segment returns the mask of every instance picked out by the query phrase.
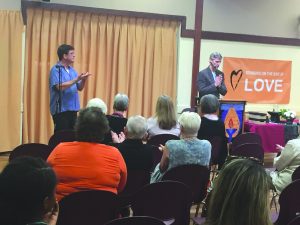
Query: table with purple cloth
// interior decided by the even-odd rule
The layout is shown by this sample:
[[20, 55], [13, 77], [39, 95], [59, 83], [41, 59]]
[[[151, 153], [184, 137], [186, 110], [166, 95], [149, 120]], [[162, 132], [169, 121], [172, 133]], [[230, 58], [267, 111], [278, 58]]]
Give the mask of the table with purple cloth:
[[244, 126], [244, 131], [247, 132], [252, 132], [256, 133], [260, 135], [262, 139], [262, 145], [265, 153], [266, 152], [277, 152], [276, 148], [276, 144], [278, 144], [282, 146], [284, 146], [287, 141], [298, 137], [298, 128], [296, 124], [288, 125], [284, 124], [270, 123], [260, 123], [262, 124], [252, 122], [250, 121], [245, 121]]

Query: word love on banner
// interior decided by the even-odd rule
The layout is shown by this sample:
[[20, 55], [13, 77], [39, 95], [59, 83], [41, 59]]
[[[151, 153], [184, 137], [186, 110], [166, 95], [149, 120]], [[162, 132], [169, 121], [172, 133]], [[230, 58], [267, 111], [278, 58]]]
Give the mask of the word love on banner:
[[223, 68], [225, 83], [227, 87], [228, 91], [224, 99], [227, 100], [245, 100], [251, 103], [265, 103], [288, 104], [290, 99], [291, 73], [291, 61], [271, 60], [250, 59], [242, 58], [225, 57], [224, 60]]

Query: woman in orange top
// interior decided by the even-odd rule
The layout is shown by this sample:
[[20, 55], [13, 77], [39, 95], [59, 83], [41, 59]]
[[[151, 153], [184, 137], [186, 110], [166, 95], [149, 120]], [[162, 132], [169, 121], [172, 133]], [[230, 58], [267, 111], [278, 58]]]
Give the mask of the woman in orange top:
[[127, 172], [126, 165], [122, 156], [118, 150], [114, 147], [100, 144], [109, 128], [108, 122], [105, 116], [99, 108], [91, 107], [80, 111], [75, 127], [78, 142], [67, 142], [59, 144], [50, 155], [47, 161], [53, 167], [58, 179], [57, 191], [56, 192], [58, 201], [65, 196], [75, 192], [86, 190], [101, 190], [110, 191], [117, 194], [119, 192], [125, 187], [127, 176]]

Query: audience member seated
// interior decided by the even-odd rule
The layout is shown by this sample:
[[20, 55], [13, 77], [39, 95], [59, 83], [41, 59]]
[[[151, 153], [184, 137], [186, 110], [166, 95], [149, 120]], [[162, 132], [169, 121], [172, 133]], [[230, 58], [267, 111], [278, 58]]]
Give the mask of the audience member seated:
[[248, 159], [235, 159], [225, 164], [219, 175], [215, 180], [214, 187], [209, 203], [208, 215], [206, 219], [205, 225], [270, 225], [272, 224], [269, 217], [269, 207], [268, 200], [271, 183], [270, 179], [263, 167], [256, 162]]
[[293, 173], [298, 166], [300, 166], [300, 137], [296, 138], [298, 139], [295, 139], [288, 141], [284, 148], [283, 146], [278, 145], [276, 146], [278, 151], [281, 152], [280, 156], [274, 158], [274, 166], [276, 170], [271, 172], [270, 174], [272, 178], [273, 185], [275, 186], [277, 193], [281, 193], [284, 188], [293, 181], [291, 177]]
[[[143, 139], [145, 139], [147, 135], [147, 122], [145, 118], [141, 116], [133, 116], [128, 119], [125, 129], [125, 136], [120, 139], [116, 133], [114, 133], [113, 138], [113, 142], [118, 143], [113, 145], [118, 148], [122, 155], [125, 161], [128, 170], [148, 170], [150, 171], [153, 165], [153, 152], [155, 147], [147, 144], [143, 144]], [[125, 141], [122, 139], [126, 137]]]
[[198, 164], [204, 166], [208, 166], [210, 162], [211, 152], [211, 144], [206, 140], [200, 140], [196, 137], [200, 126], [201, 120], [200, 116], [196, 113], [192, 112], [183, 112], [179, 118], [180, 129], [181, 131], [180, 140], [171, 140], [167, 141], [165, 146], [162, 146], [163, 155], [160, 163], [156, 167], [151, 177], [151, 183], [161, 180], [162, 175], [168, 170], [174, 167], [182, 165], [191, 164]]
[[[129, 100], [127, 95], [118, 93], [115, 97], [114, 99], [113, 108], [113, 112], [111, 115], [107, 115], [107, 118], [109, 122], [110, 130], [111, 131], [118, 134], [119, 134], [124, 131], [124, 127], [126, 126], [127, 120], [126, 115], [128, 108]], [[112, 142], [112, 138], [111, 133], [110, 131], [105, 137], [104, 143], [110, 143]]]
[[170, 97], [165, 95], [163, 95], [158, 98], [156, 105], [156, 111], [155, 116], [150, 118], [147, 120], [148, 126], [148, 132], [149, 138], [156, 135], [163, 134], [172, 134], [178, 136], [179, 136], [180, 132], [180, 127], [176, 119], [175, 108], [174, 110], [174, 105]]
[[200, 101], [200, 105], [201, 125], [197, 137], [200, 139], [210, 140], [211, 137], [217, 136], [222, 138], [223, 140], [222, 148], [220, 150], [220, 156], [218, 162], [219, 168], [223, 165], [228, 154], [227, 147], [227, 139], [225, 135], [225, 127], [224, 122], [220, 119], [218, 118], [219, 102], [219, 101], [216, 96], [212, 95], [213, 94], [209, 94], [204, 96], [203, 96]]
[[75, 127], [75, 131], [78, 142], [67, 142], [59, 144], [52, 152], [47, 160], [54, 170], [58, 178], [58, 183], [56, 192], [58, 200], [67, 195], [78, 191], [89, 190], [101, 190], [110, 191], [114, 193], [120, 192], [126, 184], [127, 174], [126, 166], [123, 158], [119, 151], [115, 148], [101, 143], [104, 137], [104, 134], [109, 130], [108, 121], [106, 117], [99, 108], [92, 107], [81, 110], [77, 119]]
[[98, 98], [92, 98], [94, 99], [90, 99], [88, 102], [86, 107], [88, 108], [89, 107], [96, 107], [101, 109], [103, 113], [103, 114], [107, 114], [107, 106], [105, 102], [102, 99]]
[[56, 176], [53, 170], [42, 159], [29, 157], [21, 157], [13, 160], [6, 166], [0, 175], [0, 224], [11, 225], [55, 225], [58, 217], [58, 205], [55, 199]]
[[115, 97], [114, 99], [113, 108], [113, 112], [111, 115], [107, 115], [108, 121], [109, 121], [109, 125], [112, 131], [118, 134], [121, 132], [123, 132], [127, 122], [126, 114], [128, 109], [129, 100], [127, 95], [118, 93]]
[[[107, 107], [106, 103], [101, 99], [99, 98], [94, 98], [89, 100], [86, 107], [96, 107], [101, 109], [104, 114], [107, 114]], [[110, 129], [107, 133], [106, 132], [103, 140], [102, 143], [107, 144], [111, 142], [112, 141], [111, 136]]]

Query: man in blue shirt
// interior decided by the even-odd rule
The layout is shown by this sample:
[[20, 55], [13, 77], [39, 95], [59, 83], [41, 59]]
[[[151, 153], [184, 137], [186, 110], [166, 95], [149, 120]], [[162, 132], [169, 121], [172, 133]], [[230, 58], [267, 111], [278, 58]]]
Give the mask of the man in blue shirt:
[[75, 123], [77, 115], [77, 112], [80, 108], [78, 90], [80, 91], [84, 88], [87, 78], [91, 75], [87, 72], [79, 75], [78, 74], [71, 65], [74, 62], [75, 56], [74, 46], [63, 44], [59, 46], [57, 52], [59, 60], [51, 69], [49, 79], [50, 101], [50, 110], [54, 123], [54, 132], [61, 130], [72, 129], [74, 128]]

